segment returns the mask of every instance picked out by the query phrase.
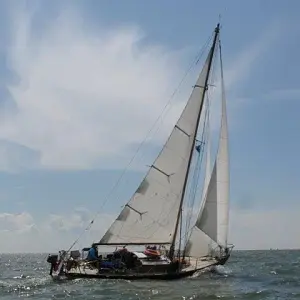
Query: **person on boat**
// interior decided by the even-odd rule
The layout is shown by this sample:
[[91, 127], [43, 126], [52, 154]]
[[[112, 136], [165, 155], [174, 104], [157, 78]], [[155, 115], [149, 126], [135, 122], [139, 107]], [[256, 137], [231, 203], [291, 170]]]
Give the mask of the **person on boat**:
[[146, 248], [147, 249], [153, 250], [157, 250], [157, 249], [156, 245], [152, 246], [151, 245], [147, 245]]
[[102, 255], [98, 256], [98, 253], [97, 248], [95, 244], [94, 243], [90, 249], [89, 249], [87, 257], [87, 261], [89, 261], [90, 265], [98, 269], [101, 264], [102, 260]]
[[91, 248], [90, 248], [88, 252], [87, 259], [89, 261], [94, 261], [99, 260], [97, 250], [97, 248], [95, 244], [93, 244]]

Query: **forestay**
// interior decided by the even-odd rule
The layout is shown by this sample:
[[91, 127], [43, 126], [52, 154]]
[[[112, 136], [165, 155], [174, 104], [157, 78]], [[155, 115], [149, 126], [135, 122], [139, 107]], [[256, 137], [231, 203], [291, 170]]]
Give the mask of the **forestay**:
[[163, 148], [133, 196], [123, 209], [118, 217], [100, 241], [100, 244], [164, 244], [171, 243], [174, 233], [176, 222], [181, 200], [183, 187], [188, 170], [188, 161], [191, 154], [198, 125], [200, 111], [203, 97], [205, 81], [208, 71], [209, 61], [212, 55], [211, 49], [195, 86], [184, 110], [167, 141]]

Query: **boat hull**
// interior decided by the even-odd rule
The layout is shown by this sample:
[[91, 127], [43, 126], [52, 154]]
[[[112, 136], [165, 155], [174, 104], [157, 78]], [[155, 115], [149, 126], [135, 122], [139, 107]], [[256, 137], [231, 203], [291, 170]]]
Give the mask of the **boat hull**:
[[112, 279], [135, 280], [140, 280], [144, 279], [149, 280], [174, 280], [189, 277], [202, 270], [210, 267], [220, 265], [224, 265], [227, 261], [231, 255], [228, 255], [218, 260], [214, 260], [206, 263], [200, 264], [199, 267], [193, 268], [187, 268], [180, 271], [175, 272], [155, 273], [134, 273], [130, 274], [126, 273], [127, 274], [107, 273], [94, 273], [72, 272], [64, 273], [64, 276], [68, 279], [76, 279], [80, 278], [93, 279]]
[[201, 269], [197, 270], [187, 271], [170, 273], [158, 274], [155, 273], [151, 274], [101, 274], [97, 274], [75, 273], [67, 273], [65, 274], [66, 278], [71, 279], [83, 278], [98, 279], [113, 279], [134, 280], [140, 280], [144, 279], [151, 280], [172, 280], [179, 279], [191, 276], [195, 273]]

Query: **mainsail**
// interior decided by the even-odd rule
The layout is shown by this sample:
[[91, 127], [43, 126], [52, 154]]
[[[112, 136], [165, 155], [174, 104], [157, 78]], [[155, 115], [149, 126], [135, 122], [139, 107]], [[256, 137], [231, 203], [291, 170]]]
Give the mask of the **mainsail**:
[[224, 248], [227, 247], [228, 226], [229, 208], [229, 166], [228, 143], [228, 134], [226, 108], [225, 91], [224, 86], [222, 60], [221, 61], [222, 100], [222, 108], [221, 125], [218, 151], [208, 186], [204, 186], [206, 193], [202, 203], [201, 209], [194, 227], [191, 232], [190, 238], [187, 244], [187, 255], [198, 257], [209, 254], [213, 247], [218, 245]]
[[140, 185], [130, 200], [125, 206], [117, 218], [100, 241], [99, 244], [111, 245], [134, 244], [138, 245], [147, 244], [174, 244], [174, 237], [176, 237], [177, 228], [188, 174], [200, 117], [203, 105], [204, 94], [207, 87], [208, 78], [214, 53], [216, 39], [219, 28], [217, 27], [213, 46], [210, 51], [194, 88], [184, 110], [181, 115], [177, 123], [174, 127], [166, 143]]

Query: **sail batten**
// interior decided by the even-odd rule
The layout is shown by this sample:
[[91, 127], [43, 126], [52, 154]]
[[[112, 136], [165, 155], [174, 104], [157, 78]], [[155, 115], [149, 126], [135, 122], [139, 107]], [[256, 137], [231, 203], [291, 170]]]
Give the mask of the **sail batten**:
[[176, 232], [174, 232], [183, 195], [190, 161], [190, 157], [195, 141], [205, 90], [207, 83], [207, 78], [213, 53], [213, 49], [211, 49], [191, 95], [179, 119], [173, 129], [166, 143], [136, 191], [128, 203], [100, 241], [100, 244], [146, 244], [172, 243]]

